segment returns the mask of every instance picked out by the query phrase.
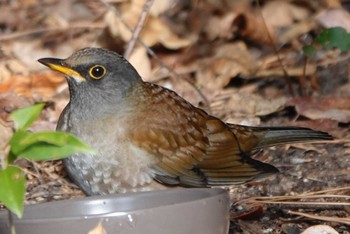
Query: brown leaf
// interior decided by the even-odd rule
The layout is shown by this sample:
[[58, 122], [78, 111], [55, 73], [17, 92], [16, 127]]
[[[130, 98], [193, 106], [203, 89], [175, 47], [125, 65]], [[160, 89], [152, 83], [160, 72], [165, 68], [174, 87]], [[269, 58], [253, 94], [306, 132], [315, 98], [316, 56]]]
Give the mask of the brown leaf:
[[245, 44], [241, 42], [239, 42], [232, 44], [225, 44], [220, 46], [216, 48], [216, 52], [213, 57], [206, 58], [202, 60], [199, 65], [199, 69], [196, 75], [197, 80], [198, 84], [204, 87], [217, 88], [222, 88], [226, 86], [230, 81], [234, 77], [238, 75], [245, 76], [249, 76], [255, 72], [256, 68], [256, 63], [247, 49]]
[[66, 84], [65, 80], [63, 76], [59, 74], [51, 72], [46, 72], [42, 73], [32, 74], [28, 76], [19, 75], [10, 77], [7, 82], [0, 84], [0, 92], [13, 92], [31, 98], [35, 97], [46, 98], [52, 97], [56, 92], [59, 86]]
[[151, 65], [149, 57], [147, 56], [147, 52], [145, 48], [139, 46], [135, 48], [134, 49], [130, 56], [129, 61], [135, 68], [143, 79], [144, 80], [148, 81], [150, 79], [151, 75]]
[[286, 27], [291, 25], [296, 21], [300, 21], [305, 19], [309, 17], [310, 13], [307, 9], [307, 8], [295, 5], [288, 1], [268, 1], [264, 6], [262, 10], [262, 13], [266, 23], [276, 29], [277, 28]]
[[328, 96], [330, 97], [300, 97], [292, 99], [288, 101], [288, 105], [295, 106], [296, 110], [300, 116], [302, 115], [311, 119], [330, 119], [345, 123], [350, 121], [350, 97], [334, 97]]
[[[152, 14], [148, 16], [147, 20], [143, 26], [142, 31], [140, 35], [140, 39], [148, 46], [152, 46], [159, 43], [167, 48], [172, 49], [176, 49], [183, 48], [189, 46], [193, 42], [189, 39], [180, 37], [171, 31], [169, 27], [162, 21], [161, 21], [160, 17], [155, 17], [160, 13], [152, 10], [151, 12], [156, 15], [154, 17]], [[119, 18], [111, 11], [110, 11], [105, 14], [105, 21], [112, 36], [116, 38], [121, 38], [124, 42], [128, 42], [131, 38], [132, 34], [121, 22]], [[133, 1], [129, 4], [124, 4], [121, 13], [126, 23], [133, 29], [136, 25], [138, 21], [140, 15], [143, 9], [143, 1]], [[163, 10], [167, 9], [168, 5], [166, 5]]]
[[336, 8], [332, 9], [327, 9], [319, 13], [316, 17], [316, 21], [321, 25], [326, 28], [337, 27], [342, 27], [348, 32], [350, 32], [350, 16], [349, 12], [341, 8]]
[[235, 19], [240, 15], [238, 14], [240, 13], [231, 11], [223, 15], [215, 15], [211, 17], [208, 19], [208, 23], [205, 25], [204, 30], [209, 40], [213, 40], [217, 38], [223, 38], [228, 39], [232, 37], [233, 33], [233, 23]]
[[[274, 28], [269, 25], [264, 23], [264, 20], [260, 16], [259, 12], [255, 10], [250, 10], [248, 9], [237, 16], [232, 24], [237, 28], [237, 33], [241, 36], [262, 45], [272, 45], [276, 38], [275, 32]], [[270, 38], [271, 35], [271, 40]]]

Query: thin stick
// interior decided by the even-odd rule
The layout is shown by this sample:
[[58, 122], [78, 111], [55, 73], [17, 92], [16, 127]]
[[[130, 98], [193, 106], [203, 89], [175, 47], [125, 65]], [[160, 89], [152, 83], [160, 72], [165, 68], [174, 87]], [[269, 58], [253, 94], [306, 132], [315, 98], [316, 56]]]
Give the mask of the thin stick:
[[350, 218], [333, 217], [325, 216], [321, 216], [299, 212], [289, 210], [288, 213], [291, 214], [302, 216], [309, 218], [314, 219], [325, 221], [336, 222], [343, 223], [349, 225], [350, 225]]
[[143, 7], [142, 11], [136, 26], [132, 34], [132, 36], [129, 42], [126, 50], [124, 53], [124, 57], [127, 59], [129, 59], [131, 53], [134, 48], [141, 31], [145, 22], [147, 15], [148, 17], [150, 7], [151, 7], [154, 1], [155, 0], [147, 0]]
[[[350, 187], [343, 187], [341, 188], [335, 188], [324, 190], [313, 192], [306, 193], [298, 195], [290, 196], [282, 196], [260, 197], [252, 197], [238, 201], [236, 204], [247, 203], [245, 204], [251, 203], [270, 204], [291, 205], [308, 206], [312, 205], [321, 206], [349, 206], [350, 202], [345, 202], [350, 199], [350, 196], [346, 195], [342, 195], [334, 194], [335, 192], [342, 193], [349, 191]], [[346, 200], [343, 202], [321, 201], [292, 201], [295, 200], [299, 200], [304, 199], [302, 200], [313, 199], [320, 199], [320, 198], [324, 199], [331, 198], [336, 198]]]
[[273, 39], [268, 29], [268, 27], [264, 18], [262, 14], [262, 9], [260, 5], [260, 1], [258, 0], [256, 0], [257, 6], [259, 9], [260, 17], [261, 17], [269, 39], [272, 45], [274, 51], [277, 57], [279, 63], [281, 67], [287, 84], [288, 90], [291, 96], [295, 97], [294, 91], [291, 84], [291, 79], [288, 74], [284, 66], [281, 58], [279, 54]]

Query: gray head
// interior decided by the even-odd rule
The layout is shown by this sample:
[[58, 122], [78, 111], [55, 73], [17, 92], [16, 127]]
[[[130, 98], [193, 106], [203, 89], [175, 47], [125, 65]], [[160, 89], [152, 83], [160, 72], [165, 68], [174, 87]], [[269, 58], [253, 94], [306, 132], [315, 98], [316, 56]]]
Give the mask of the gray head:
[[67, 79], [69, 86], [72, 104], [77, 103], [84, 108], [91, 108], [102, 103], [110, 103], [114, 105], [122, 102], [128, 94], [130, 89], [136, 84], [143, 83], [139, 75], [132, 65], [120, 55], [110, 50], [99, 48], [86, 48], [72, 54], [68, 59], [44, 58], [37, 60], [41, 63], [56, 71], [63, 73]]

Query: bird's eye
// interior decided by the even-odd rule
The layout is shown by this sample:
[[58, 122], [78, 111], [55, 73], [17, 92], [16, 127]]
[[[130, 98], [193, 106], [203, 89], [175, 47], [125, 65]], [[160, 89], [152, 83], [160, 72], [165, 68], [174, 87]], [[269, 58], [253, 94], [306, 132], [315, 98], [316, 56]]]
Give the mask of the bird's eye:
[[103, 66], [99, 65], [94, 65], [96, 66], [91, 67], [89, 72], [90, 76], [94, 79], [99, 79], [103, 78], [106, 72], [106, 70]]

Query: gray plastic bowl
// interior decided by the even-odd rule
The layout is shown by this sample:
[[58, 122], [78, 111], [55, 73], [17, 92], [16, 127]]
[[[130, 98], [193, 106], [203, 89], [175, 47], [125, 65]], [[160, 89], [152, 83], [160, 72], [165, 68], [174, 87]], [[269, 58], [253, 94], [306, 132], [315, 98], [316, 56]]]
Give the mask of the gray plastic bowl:
[[[26, 206], [24, 209], [24, 214], [22, 219], [14, 218], [17, 234], [71, 234], [87, 234], [93, 229], [99, 225], [109, 234], [116, 233], [141, 234], [227, 234], [229, 226], [229, 208], [230, 206], [229, 197], [226, 191], [221, 189], [173, 189], [169, 190], [101, 196], [89, 197], [81, 199], [66, 200]], [[5, 211], [0, 213], [0, 234], [9, 233], [8, 215]], [[104, 233], [100, 231], [95, 233]]]

